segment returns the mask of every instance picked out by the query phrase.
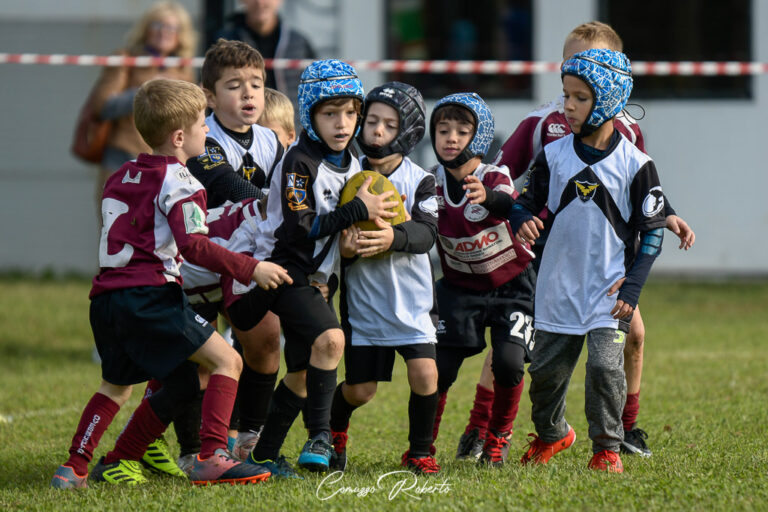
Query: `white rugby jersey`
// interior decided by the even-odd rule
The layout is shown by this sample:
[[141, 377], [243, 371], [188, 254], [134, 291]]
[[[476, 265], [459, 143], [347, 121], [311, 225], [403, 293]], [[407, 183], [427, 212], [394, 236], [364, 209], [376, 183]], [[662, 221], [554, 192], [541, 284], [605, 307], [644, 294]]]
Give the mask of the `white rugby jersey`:
[[[351, 332], [350, 342], [357, 346], [393, 346], [422, 343], [436, 343], [435, 327], [430, 316], [434, 303], [434, 288], [429, 253], [415, 254], [397, 251], [382, 259], [358, 258], [350, 265], [344, 267], [342, 302], [341, 306], [342, 322], [349, 325]], [[415, 222], [428, 222], [434, 225], [437, 221], [437, 204], [433, 176], [405, 156], [399, 167], [387, 176], [401, 195], [406, 195], [405, 207]]]
[[[224, 151], [224, 156], [232, 168], [239, 174], [261, 188], [268, 189], [267, 177], [276, 164], [276, 159], [283, 154], [283, 149], [275, 133], [271, 130], [259, 125], [252, 125], [253, 137], [250, 147], [246, 149], [231, 137], [219, 124], [213, 113], [206, 118], [206, 123], [209, 128], [208, 138], [214, 139]], [[216, 148], [207, 147], [205, 151], [211, 151]]]
[[339, 168], [324, 160], [319, 144], [302, 133], [297, 143], [292, 146], [275, 169], [267, 202], [266, 220], [259, 225], [258, 240], [254, 254], [254, 258], [267, 260], [296, 269], [320, 282], [326, 282], [331, 275], [338, 272], [339, 262], [338, 237], [336, 233], [313, 240], [308, 237], [316, 217], [328, 214], [336, 209], [342, 189], [349, 178], [362, 170], [358, 159], [347, 149], [350, 164], [345, 168]]
[[[544, 146], [571, 133], [571, 130], [564, 113], [564, 98], [562, 94], [556, 99], [538, 107], [526, 115], [515, 131], [503, 145], [494, 159], [494, 165], [508, 166], [512, 180], [516, 180], [529, 169], [534, 159]], [[623, 110], [614, 119], [614, 127], [642, 151], [645, 152], [644, 138], [636, 120]]]
[[539, 211], [546, 201], [552, 223], [538, 275], [535, 303], [535, 327], [544, 331], [580, 335], [597, 328], [618, 328], [618, 320], [612, 318], [610, 312], [616, 302], [616, 296], [607, 296], [608, 289], [626, 274], [634, 258], [634, 232], [665, 227], [664, 200], [655, 166], [652, 160], [623, 136], [614, 138], [606, 156], [589, 166], [579, 155], [572, 134], [546, 145], [535, 161], [527, 187], [517, 202], [531, 212]]

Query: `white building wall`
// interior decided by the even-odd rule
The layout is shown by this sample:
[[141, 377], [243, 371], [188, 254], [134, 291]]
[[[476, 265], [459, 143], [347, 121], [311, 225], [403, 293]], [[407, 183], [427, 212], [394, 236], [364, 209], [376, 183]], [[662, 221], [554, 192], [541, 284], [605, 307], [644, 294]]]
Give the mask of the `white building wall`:
[[[676, 248], [675, 238], [668, 233], [663, 254], [655, 266], [655, 272], [713, 275], [768, 274], [768, 202], [764, 198], [768, 186], [766, 130], [761, 122], [768, 113], [768, 76], [754, 77], [754, 96], [752, 100], [643, 101], [647, 116], [641, 121], [649, 152], [657, 163], [664, 188], [676, 209], [697, 231], [696, 247], [684, 254]], [[0, 106], [5, 117], [0, 132], [0, 269], [92, 272], [96, 267], [97, 232], [93, 196], [94, 170], [72, 159], [68, 150], [76, 113], [99, 72], [96, 68], [0, 65]], [[108, 53], [121, 45], [125, 31], [152, 0], [99, 1], [95, 0], [32, 0], [0, 3], [0, 52], [65, 53]], [[302, 31], [323, 47], [340, 46], [339, 57], [375, 60], [384, 57], [384, 0], [322, 0], [328, 5], [340, 4], [340, 16], [335, 30], [328, 21], [300, 11], [300, 4], [287, 0], [285, 8]], [[572, 27], [596, 16], [596, 0], [535, 0], [534, 5], [534, 59], [550, 61], [560, 60], [564, 36]], [[497, 124], [497, 136], [506, 138], [529, 110], [560, 93], [560, 79], [555, 73], [536, 76], [532, 101], [491, 101]], [[753, 2], [753, 61], [768, 62], [768, 2]], [[366, 90], [384, 81], [380, 73], [361, 72]], [[426, 143], [418, 154], [425, 166], [435, 162]], [[201, 0], [183, 1], [198, 20]]]

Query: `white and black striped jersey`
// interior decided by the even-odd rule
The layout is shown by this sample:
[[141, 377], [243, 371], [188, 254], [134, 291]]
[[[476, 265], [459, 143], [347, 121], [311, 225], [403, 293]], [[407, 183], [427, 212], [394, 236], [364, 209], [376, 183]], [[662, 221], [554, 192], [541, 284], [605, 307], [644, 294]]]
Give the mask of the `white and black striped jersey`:
[[412, 217], [411, 221], [394, 226], [395, 236], [392, 246], [393, 252], [383, 259], [361, 258], [343, 262], [342, 271], [342, 289], [340, 307], [343, 327], [351, 335], [347, 340], [357, 346], [394, 346], [421, 343], [436, 343], [435, 325], [429, 313], [435, 308], [434, 287], [431, 264], [428, 253], [437, 236], [437, 202], [434, 176], [405, 157], [397, 169], [387, 176], [400, 194], [406, 196], [405, 207]]
[[551, 229], [544, 251], [537, 281], [535, 304], [535, 327], [545, 331], [569, 334], [583, 334], [597, 328], [618, 328], [618, 321], [609, 314], [616, 301], [616, 296], [606, 296], [611, 286], [625, 276], [634, 259], [635, 233], [665, 227], [664, 199], [654, 162], [627, 139], [614, 133], [610, 147], [603, 157], [591, 164], [585, 163], [592, 160], [572, 134], [546, 145], [535, 161], [525, 189], [513, 209], [520, 206], [533, 213], [538, 212], [547, 204]]
[[233, 137], [232, 133], [221, 125], [215, 115], [211, 114], [205, 119], [209, 130], [206, 142], [205, 153], [189, 160], [187, 164], [193, 174], [206, 188], [208, 199], [207, 204], [208, 208], [218, 207], [228, 202], [236, 202], [251, 198], [259, 199], [265, 195], [268, 189], [268, 180], [285, 152], [275, 132], [259, 125], [252, 125], [251, 132], [248, 136], [250, 143], [247, 147]]
[[298, 141], [290, 148], [276, 168], [271, 182], [265, 221], [260, 224], [254, 255], [258, 260], [268, 260], [285, 266], [289, 271], [298, 270], [307, 276], [320, 272], [326, 277], [316, 277], [319, 282], [326, 282], [330, 275], [338, 271], [339, 251], [336, 234], [356, 221], [367, 219], [367, 210], [360, 199], [337, 209], [341, 191], [348, 179], [361, 170], [359, 161], [349, 148], [345, 150], [344, 159], [346, 164], [343, 168], [337, 167], [324, 159], [321, 144], [312, 140], [303, 131]]

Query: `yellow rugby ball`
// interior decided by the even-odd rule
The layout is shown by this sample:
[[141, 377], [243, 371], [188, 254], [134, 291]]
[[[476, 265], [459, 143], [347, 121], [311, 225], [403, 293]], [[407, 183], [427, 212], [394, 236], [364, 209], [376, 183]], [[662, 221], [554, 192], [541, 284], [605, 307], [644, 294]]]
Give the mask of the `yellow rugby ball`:
[[[375, 195], [379, 195], [390, 190], [395, 193], [386, 200], [390, 201], [397, 201], [397, 206], [388, 210], [397, 213], [396, 217], [387, 219], [383, 219], [392, 225], [396, 225], [406, 221], [406, 210], [400, 194], [390, 180], [381, 174], [374, 171], [366, 170], [352, 176], [347, 182], [341, 192], [339, 206], [342, 206], [353, 199], [366, 178], [370, 177], [374, 178], [368, 188], [369, 192]], [[375, 231], [379, 230], [374, 221], [368, 220], [357, 222], [356, 224], [362, 231]]]

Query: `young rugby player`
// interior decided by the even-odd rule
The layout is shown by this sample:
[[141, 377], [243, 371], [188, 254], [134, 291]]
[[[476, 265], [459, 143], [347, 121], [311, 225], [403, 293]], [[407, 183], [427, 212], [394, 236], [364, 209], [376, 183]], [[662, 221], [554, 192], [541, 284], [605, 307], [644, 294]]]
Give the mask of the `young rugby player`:
[[433, 148], [440, 163], [435, 170], [438, 198], [438, 250], [444, 277], [436, 283], [439, 317], [437, 354], [439, 406], [435, 420], [433, 438], [437, 435], [448, 389], [452, 385], [465, 358], [481, 352], [485, 347], [485, 328], [490, 327], [493, 352], [494, 395], [487, 433], [479, 461], [494, 466], [504, 465], [523, 387], [524, 369], [530, 342], [535, 273], [529, 264], [533, 253], [515, 239], [505, 215], [512, 205], [514, 188], [506, 168], [481, 163], [488, 150], [494, 134], [493, 116], [484, 101], [475, 93], [458, 93], [438, 100], [431, 117], [430, 130]]
[[[564, 97], [560, 96], [529, 113], [505, 143], [495, 158], [494, 163], [507, 166], [513, 180], [523, 176], [540, 150], [546, 145], [572, 133], [564, 112]], [[646, 443], [647, 433], [635, 425], [638, 414], [644, 350], [645, 328], [638, 306], [633, 315], [625, 347], [625, 369], [627, 380], [627, 400], [622, 416], [624, 427], [624, 439], [621, 449], [622, 453], [650, 456], [651, 452]], [[493, 395], [490, 366], [491, 356], [490, 350], [481, 374], [468, 424], [459, 442], [457, 457], [461, 458], [479, 455], [486, 429]], [[623, 43], [618, 34], [608, 24], [592, 21], [576, 26], [566, 37], [563, 49], [563, 60], [580, 51], [605, 48], [623, 52]], [[695, 242], [695, 234], [685, 221], [676, 215], [670, 204], [666, 201], [667, 228], [680, 238], [680, 249], [688, 250]], [[637, 121], [624, 111], [614, 117], [614, 127], [645, 153], [644, 137]], [[532, 263], [537, 271], [547, 236], [545, 229], [532, 249], [537, 256]]]
[[207, 129], [204, 118], [205, 97], [197, 86], [181, 81], [158, 79], [143, 84], [133, 101], [136, 127], [153, 151], [127, 163], [106, 182], [102, 203], [103, 225], [99, 255], [101, 270], [92, 282], [90, 319], [102, 366], [103, 382], [85, 408], [71, 445], [69, 459], [58, 468], [50, 484], [56, 488], [86, 487], [87, 466], [102, 435], [131, 393], [132, 385], [155, 377], [163, 386], [141, 403], [111, 452], [99, 461], [89, 479], [131, 485], [145, 481], [138, 464], [148, 445], [162, 434], [176, 413], [197, 395], [200, 386], [196, 363], [207, 367], [211, 372], [202, 406], [201, 449], [189, 478], [195, 483], [247, 483], [266, 479], [270, 472], [262, 467], [242, 464], [226, 456], [226, 432], [242, 364], [239, 356], [208, 323], [190, 309], [181, 288], [179, 265], [182, 258], [242, 281], [254, 280], [263, 288], [273, 288], [292, 280], [285, 269], [273, 263], [259, 261], [223, 249], [208, 240], [204, 211], [206, 198], [204, 189], [182, 163], [203, 151]]
[[[568, 384], [586, 338], [588, 351], [585, 388], [585, 407], [593, 453], [588, 468], [619, 473], [624, 471], [619, 451], [624, 435], [621, 414], [626, 397], [623, 348], [631, 317], [652, 264], [660, 252], [665, 222], [664, 199], [654, 162], [615, 128], [614, 119], [625, 106], [632, 89], [631, 66], [624, 53], [605, 49], [594, 49], [574, 54], [561, 67], [564, 96], [564, 113], [573, 133], [545, 146], [536, 158], [523, 193], [513, 207], [510, 221], [521, 241], [535, 241], [545, 223], [533, 216], [547, 206], [548, 239], [543, 253], [537, 285], [535, 312], [535, 341], [530, 364], [532, 416], [537, 432], [521, 462], [542, 464], [574, 443], [575, 433], [565, 420], [565, 401]], [[641, 248], [635, 253], [636, 234], [640, 233]]]
[[236, 283], [222, 287], [232, 325], [241, 331], [249, 331], [269, 310], [279, 315], [285, 338], [285, 358], [288, 372], [273, 394], [265, 425], [248, 461], [267, 465], [276, 476], [290, 476], [295, 473], [279, 452], [289, 428], [306, 403], [306, 421], [310, 436], [298, 460], [299, 465], [312, 470], [327, 470], [332, 450], [329, 422], [330, 408], [336, 383], [336, 368], [343, 352], [344, 336], [336, 317], [318, 289], [309, 285], [311, 281], [327, 282], [339, 265], [337, 234], [357, 221], [396, 215], [385, 210], [398, 204], [388, 199], [388, 195], [374, 196], [362, 186], [355, 200], [337, 209], [339, 194], [347, 179], [361, 170], [358, 160], [348, 147], [359, 128], [363, 89], [354, 69], [337, 59], [313, 62], [303, 73], [299, 91], [301, 120], [304, 131], [279, 164], [271, 181], [266, 220], [260, 224], [255, 257], [277, 262], [286, 267], [295, 283], [267, 291]]
[[[370, 401], [376, 393], [378, 381], [391, 381], [396, 351], [405, 359], [411, 392], [408, 407], [410, 448], [403, 454], [402, 465], [418, 473], [437, 473], [441, 468], [430, 453], [432, 426], [437, 405], [437, 370], [435, 362], [435, 327], [430, 314], [434, 307], [434, 287], [428, 251], [435, 242], [437, 230], [437, 207], [434, 177], [406, 157], [423, 137], [425, 130], [425, 107], [421, 94], [412, 86], [398, 82], [389, 82], [373, 89], [366, 97], [362, 129], [357, 141], [365, 155], [361, 166], [386, 176], [405, 199], [405, 208], [412, 220], [393, 226], [380, 220], [376, 223], [380, 230], [362, 232], [354, 225], [342, 234], [342, 255], [346, 258], [342, 264], [341, 297], [342, 322], [346, 336], [345, 358], [346, 378], [336, 389], [331, 412], [331, 425], [334, 448], [333, 468], [344, 469], [346, 465], [346, 445], [350, 416], [356, 408]], [[369, 257], [392, 250], [390, 255], [376, 259]]]

